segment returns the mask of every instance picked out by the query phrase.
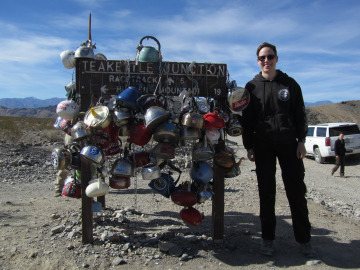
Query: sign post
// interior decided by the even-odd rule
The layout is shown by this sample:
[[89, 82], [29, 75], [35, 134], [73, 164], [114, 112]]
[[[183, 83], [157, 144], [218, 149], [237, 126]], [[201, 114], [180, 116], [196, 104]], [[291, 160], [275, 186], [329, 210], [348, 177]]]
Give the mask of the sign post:
[[[127, 60], [108, 60], [76, 59], [76, 90], [80, 97], [80, 111], [85, 112], [95, 105], [99, 98], [110, 99], [112, 96], [117, 95], [130, 86], [135, 86], [140, 90], [142, 94], [154, 94], [166, 96], [178, 96], [184, 89], [194, 98], [199, 97], [212, 98], [218, 100], [220, 105], [224, 105], [225, 99], [228, 93], [226, 84], [227, 76], [227, 64], [206, 63], [166, 62], [146, 63]], [[213, 238], [214, 242], [219, 242], [223, 240], [224, 224], [224, 171], [214, 164], [214, 194], [212, 202]], [[82, 199], [83, 229], [83, 242], [88, 243], [92, 241], [92, 207], [86, 198]], [[85, 173], [86, 169], [82, 167], [82, 183], [88, 183], [91, 177], [89, 173]], [[226, 146], [223, 141], [216, 147], [220, 150]]]

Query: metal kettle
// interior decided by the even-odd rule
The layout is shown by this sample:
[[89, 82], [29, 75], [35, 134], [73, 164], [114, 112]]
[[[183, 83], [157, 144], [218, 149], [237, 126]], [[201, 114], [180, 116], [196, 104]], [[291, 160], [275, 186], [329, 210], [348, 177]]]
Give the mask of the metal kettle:
[[[136, 63], [141, 62], [157, 62], [161, 61], [162, 58], [161, 53], [161, 47], [160, 43], [155, 37], [149, 36], [144, 36], [140, 41], [139, 45], [137, 47], [136, 59]], [[142, 45], [142, 41], [145, 39], [149, 39], [149, 38], [154, 40], [157, 44], [158, 46], [158, 50], [151, 46], [146, 46]]]

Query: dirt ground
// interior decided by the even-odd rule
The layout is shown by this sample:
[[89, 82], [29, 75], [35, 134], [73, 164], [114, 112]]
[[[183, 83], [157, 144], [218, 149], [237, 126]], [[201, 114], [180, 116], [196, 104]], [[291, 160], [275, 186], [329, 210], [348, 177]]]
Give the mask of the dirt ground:
[[[37, 179], [30, 182], [2, 181], [0, 187], [0, 269], [171, 269], [275, 269], [279, 268], [294, 269], [360, 269], [360, 211], [360, 180], [359, 159], [352, 159], [347, 164], [346, 171], [347, 179], [330, 176], [333, 161], [319, 165], [313, 159], [304, 159], [306, 171], [306, 181], [309, 193], [308, 203], [312, 228], [312, 243], [318, 258], [310, 260], [303, 257], [293, 236], [289, 208], [281, 180], [281, 170], [277, 169], [277, 200], [276, 204], [277, 226], [275, 247], [276, 253], [274, 257], [265, 257], [259, 254], [261, 235], [259, 217], [259, 204], [254, 163], [245, 159], [241, 166], [241, 175], [225, 180], [225, 198], [224, 239], [215, 244], [212, 238], [212, 203], [211, 199], [194, 207], [206, 216], [198, 227], [190, 227], [183, 223], [179, 216], [180, 206], [174, 204], [171, 200], [153, 192], [148, 186], [148, 182], [141, 179], [132, 179], [132, 186], [127, 190], [111, 190], [106, 197], [106, 210], [95, 214], [94, 244], [82, 244], [81, 233], [70, 238], [70, 233], [81, 227], [81, 200], [64, 197], [53, 197], [53, 189], [56, 171], [52, 169], [46, 178]], [[172, 255], [159, 248], [159, 243], [174, 243], [181, 251], [179, 255]], [[110, 242], [101, 238], [103, 231], [115, 232], [123, 237], [121, 241]], [[239, 140], [234, 139], [238, 157], [247, 156]], [[117, 210], [128, 211], [122, 219], [113, 219]], [[51, 147], [44, 147], [44, 160], [49, 158]]]

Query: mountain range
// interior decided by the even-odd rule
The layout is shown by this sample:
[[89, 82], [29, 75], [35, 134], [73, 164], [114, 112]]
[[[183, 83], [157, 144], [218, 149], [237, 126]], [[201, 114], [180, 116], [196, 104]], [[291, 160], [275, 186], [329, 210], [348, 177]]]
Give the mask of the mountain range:
[[[57, 98], [43, 99], [39, 99], [32, 97], [29, 97], [25, 98], [4, 98], [0, 99], [0, 106], [10, 109], [21, 108], [39, 108], [51, 106], [56, 105], [60, 102], [64, 100], [66, 98]], [[311, 102], [305, 102], [305, 107], [309, 107], [328, 104], [332, 103], [332, 102], [328, 100], [323, 100], [325, 101]]]
[[38, 108], [56, 105], [60, 102], [64, 100], [66, 98], [57, 98], [43, 99], [38, 99], [34, 97], [27, 97], [25, 98], [4, 98], [0, 99], [0, 106], [10, 109], [19, 108]]
[[[66, 98], [55, 98], [47, 99], [43, 100], [32, 97], [27, 98], [6, 98], [0, 99], [0, 116], [30, 117], [41, 118], [57, 118], [56, 109], [57, 104]], [[331, 104], [331, 101], [319, 101], [313, 103], [305, 102], [305, 107], [312, 107], [322, 105]]]

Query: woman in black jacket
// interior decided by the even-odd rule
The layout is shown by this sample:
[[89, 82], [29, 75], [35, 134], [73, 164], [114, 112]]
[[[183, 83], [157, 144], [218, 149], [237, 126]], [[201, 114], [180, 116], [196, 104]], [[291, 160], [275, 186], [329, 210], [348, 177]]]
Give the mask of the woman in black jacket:
[[307, 129], [306, 113], [301, 88], [295, 80], [276, 68], [278, 58], [276, 46], [265, 42], [257, 48], [257, 61], [262, 71], [244, 86], [250, 92], [250, 102], [248, 106], [243, 112], [243, 143], [248, 152], [248, 159], [255, 162], [260, 202], [260, 216], [263, 241], [261, 251], [262, 255], [272, 256], [274, 252], [273, 243], [275, 236], [276, 219], [275, 212], [276, 178], [275, 180], [277, 159], [282, 171], [282, 176], [291, 211], [295, 238], [300, 245], [305, 257], [314, 257], [314, 253], [310, 244], [311, 237], [310, 232], [311, 227], [308, 216], [308, 210], [306, 198], [306, 186], [304, 182], [305, 171], [302, 159], [306, 153], [304, 145]]

